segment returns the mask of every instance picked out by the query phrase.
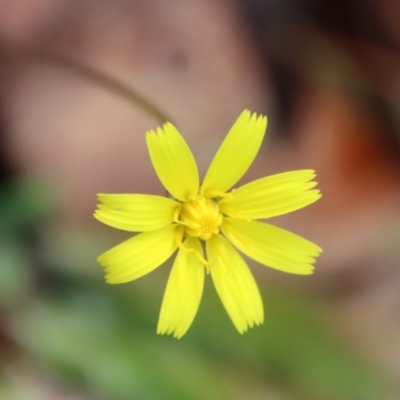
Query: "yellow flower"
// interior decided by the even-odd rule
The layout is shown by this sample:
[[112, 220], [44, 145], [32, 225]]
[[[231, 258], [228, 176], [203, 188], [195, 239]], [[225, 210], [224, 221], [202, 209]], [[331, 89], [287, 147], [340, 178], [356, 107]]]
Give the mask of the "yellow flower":
[[241, 334], [250, 327], [261, 324], [264, 318], [263, 305], [257, 285], [248, 267], [236, 249], [262, 264], [285, 272], [305, 275], [313, 273], [313, 263], [322, 250], [314, 244], [290, 232], [256, 220], [273, 217], [291, 212], [311, 204], [321, 197], [312, 180], [315, 176], [314, 170], [302, 170], [283, 173], [259, 179], [236, 189], [230, 190], [245, 173], [253, 161], [261, 145], [266, 129], [267, 119], [245, 110], [234, 124], [214, 158], [202, 183], [200, 184], [197, 166], [192, 153], [181, 135], [171, 123], [146, 134], [147, 144], [153, 166], [161, 182], [172, 198], [139, 194], [98, 194], [100, 203], [94, 215], [99, 221], [115, 228], [140, 233], [99, 256], [98, 261], [105, 269], [106, 281], [113, 284], [124, 283], [142, 277], [161, 265], [178, 250], [167, 285], [161, 309], [157, 330], [159, 334], [172, 334], [177, 338], [182, 337], [190, 326], [198, 309], [203, 289], [205, 272], [210, 273], [219, 296], [234, 325]]

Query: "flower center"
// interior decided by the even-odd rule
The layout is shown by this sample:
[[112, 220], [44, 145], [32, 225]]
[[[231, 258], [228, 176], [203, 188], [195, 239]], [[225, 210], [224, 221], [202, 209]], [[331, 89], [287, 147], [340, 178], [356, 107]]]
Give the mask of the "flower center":
[[188, 235], [194, 237], [199, 237], [200, 239], [207, 240], [214, 234], [218, 234], [220, 225], [221, 225], [223, 218], [217, 203], [213, 200], [200, 195], [197, 195], [192, 197], [189, 201], [183, 203], [179, 218], [184, 226], [184, 232]]

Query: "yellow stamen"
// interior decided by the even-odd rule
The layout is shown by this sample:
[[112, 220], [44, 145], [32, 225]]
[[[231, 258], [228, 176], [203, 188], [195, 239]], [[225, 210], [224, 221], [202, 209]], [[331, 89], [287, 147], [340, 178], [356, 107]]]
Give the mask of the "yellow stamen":
[[181, 206], [178, 206], [175, 210], [174, 212], [173, 221], [176, 223], [180, 224], [182, 222], [180, 221], [179, 220], [179, 215], [181, 211]]
[[207, 240], [211, 238], [211, 236], [218, 233], [223, 220], [223, 216], [219, 210], [218, 204], [213, 200], [200, 195], [191, 195], [188, 201], [182, 203], [179, 218], [179, 223], [185, 227], [184, 231], [188, 236], [197, 237], [203, 240]]
[[235, 211], [231, 208], [224, 205], [221, 205], [221, 211], [226, 214], [237, 219], [249, 222], [253, 220], [240, 214]]
[[194, 249], [194, 253], [201, 263], [205, 266], [208, 275], [209, 271], [209, 261], [205, 259], [197, 249]]
[[194, 249], [185, 247], [182, 240], [183, 238], [184, 229], [183, 227], [179, 227], [177, 230], [176, 235], [176, 241], [177, 245], [182, 251], [186, 253], [194, 251]]
[[227, 231], [239, 241], [244, 245], [242, 246], [244, 246], [249, 249], [250, 247], [247, 241], [237, 232], [229, 227], [230, 226], [224, 225], [223, 228], [223, 230]]

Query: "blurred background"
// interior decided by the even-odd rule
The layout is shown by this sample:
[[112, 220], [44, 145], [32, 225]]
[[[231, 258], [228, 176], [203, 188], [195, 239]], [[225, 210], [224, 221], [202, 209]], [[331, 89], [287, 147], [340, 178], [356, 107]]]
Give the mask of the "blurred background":
[[[0, 400], [123, 400], [196, 399], [341, 400], [397, 400], [400, 396], [400, 2], [395, 0], [61, 0], [0, 0]], [[25, 53], [55, 55], [98, 71], [136, 90], [161, 110], [178, 127], [192, 149], [203, 174], [232, 123], [244, 108], [269, 115], [269, 126], [265, 143], [243, 182], [274, 173], [303, 168], [315, 169], [324, 198], [310, 207], [271, 221], [313, 241], [325, 249], [311, 278], [285, 274], [254, 264], [250, 266], [260, 286], [266, 316], [264, 325], [250, 330], [243, 337], [236, 332], [208, 279], [198, 315], [188, 333], [180, 341], [156, 335], [156, 323], [171, 264], [165, 265], [146, 277], [124, 285], [106, 285], [95, 257], [130, 236], [100, 224], [92, 218], [97, 192], [164, 194], [147, 155], [144, 132], [161, 124], [153, 115], [113, 90], [80, 75], [47, 57], [23, 57]]]

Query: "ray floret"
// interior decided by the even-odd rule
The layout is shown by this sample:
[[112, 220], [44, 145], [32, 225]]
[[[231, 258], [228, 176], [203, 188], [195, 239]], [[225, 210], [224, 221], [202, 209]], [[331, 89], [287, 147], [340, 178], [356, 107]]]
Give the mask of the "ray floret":
[[175, 258], [166, 288], [161, 308], [157, 330], [158, 334], [170, 334], [179, 339], [187, 332], [195, 317], [202, 297], [205, 275], [210, 274], [222, 303], [237, 330], [242, 334], [252, 327], [263, 323], [264, 317], [263, 305], [259, 290], [252, 274], [241, 253], [265, 266], [288, 273], [303, 275], [313, 274], [315, 261], [322, 251], [317, 245], [293, 233], [261, 221], [266, 219], [296, 211], [317, 201], [321, 196], [314, 180], [316, 173], [311, 169], [286, 172], [258, 179], [240, 187], [234, 188], [253, 162], [261, 146], [267, 126], [267, 117], [245, 110], [231, 128], [216, 154], [201, 184], [196, 163], [192, 153], [179, 131], [170, 123], [146, 133], [146, 141], [151, 161], [158, 178], [169, 194], [169, 197], [141, 194], [98, 194], [99, 203], [93, 217], [101, 222], [114, 228], [137, 233], [136, 235], [99, 256], [97, 261], [104, 268], [106, 282], [113, 284], [125, 283], [139, 278], [156, 269], [175, 254]]

